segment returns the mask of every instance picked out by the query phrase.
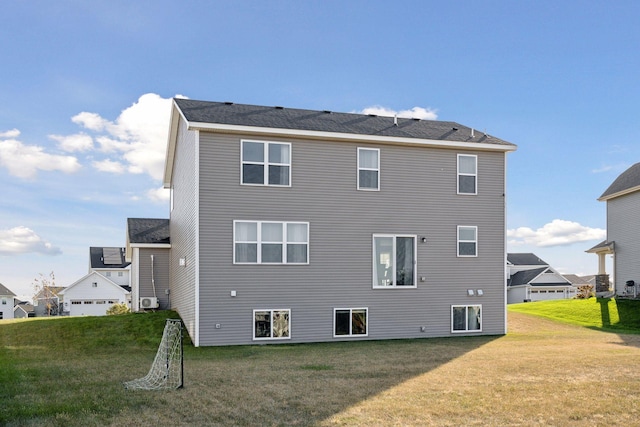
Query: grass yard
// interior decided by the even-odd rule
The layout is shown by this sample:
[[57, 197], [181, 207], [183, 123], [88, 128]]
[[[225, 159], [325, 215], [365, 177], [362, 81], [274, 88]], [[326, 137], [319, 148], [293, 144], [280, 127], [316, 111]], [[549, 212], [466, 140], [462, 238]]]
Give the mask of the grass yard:
[[[604, 332], [517, 312], [519, 306], [509, 312], [509, 333], [505, 336], [292, 345], [272, 345], [201, 348], [185, 345], [185, 389], [170, 391], [126, 391], [121, 383], [146, 375], [154, 357], [166, 318], [177, 316], [170, 312], [113, 316], [0, 322], [0, 425], [15, 426], [47, 425], [72, 426], [134, 425], [305, 426], [428, 426], [491, 425], [620, 426], [637, 425], [640, 418], [640, 335]], [[589, 310], [588, 306], [568, 305], [566, 312]], [[528, 310], [539, 303], [529, 303]]]

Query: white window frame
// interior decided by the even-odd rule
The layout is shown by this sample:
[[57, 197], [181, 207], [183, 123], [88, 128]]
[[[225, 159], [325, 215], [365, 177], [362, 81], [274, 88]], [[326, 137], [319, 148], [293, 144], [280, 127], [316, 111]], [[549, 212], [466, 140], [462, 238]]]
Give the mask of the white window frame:
[[[372, 239], [372, 285], [374, 289], [413, 289], [417, 288], [417, 235], [405, 234], [373, 234]], [[397, 248], [396, 243], [398, 237], [405, 238], [413, 238], [413, 285], [397, 285], [396, 281], [397, 273], [397, 263], [394, 257], [392, 274], [394, 284], [389, 286], [378, 286], [376, 278], [377, 273], [376, 269], [377, 265], [376, 256], [376, 246], [375, 244], [376, 238], [389, 238], [389, 237], [393, 238], [393, 255], [397, 258]]]
[[[281, 309], [254, 309], [252, 313], [252, 336], [254, 341], [282, 340], [292, 339], [291, 338], [292, 333], [291, 329], [292, 321], [291, 313], [291, 309], [287, 308], [283, 308]], [[285, 337], [273, 337], [273, 312], [282, 312], [284, 311], [288, 312], [288, 330], [289, 334]], [[256, 331], [255, 326], [256, 316], [255, 318], [257, 312], [270, 312], [270, 324], [271, 326], [270, 337], [256, 337]]]
[[[271, 141], [247, 140], [240, 140], [240, 181], [241, 185], [254, 186], [290, 187], [292, 184], [291, 180], [292, 176], [292, 150], [291, 143]], [[263, 165], [263, 180], [262, 184], [258, 183], [244, 183], [244, 164], [255, 165]], [[285, 145], [289, 147], [289, 158], [287, 163], [269, 162], [269, 145], [273, 144], [278, 145]], [[288, 184], [284, 185], [280, 184], [269, 184], [269, 166], [288, 166]], [[244, 142], [254, 143], [263, 145], [263, 162], [249, 161], [244, 161]]]
[[[478, 195], [478, 156], [470, 154], [458, 154], [457, 157], [457, 195]], [[472, 193], [468, 192], [461, 192], [460, 185], [460, 176], [470, 176], [474, 177], [475, 184], [474, 186], [476, 191]], [[470, 157], [474, 158], [475, 162], [475, 173], [464, 173], [460, 171], [460, 157]]]
[[[381, 174], [380, 173], [380, 149], [375, 148], [357, 147], [357, 189], [365, 191], [380, 191]], [[360, 170], [367, 171], [373, 171], [377, 172], [377, 188], [361, 187], [360, 182]], [[360, 166], [360, 153], [363, 151], [375, 151], [377, 154], [377, 164], [376, 168], [366, 168]]]
[[[462, 225], [458, 225], [457, 228], [457, 243], [456, 245], [457, 257], [467, 258], [471, 258], [478, 257], [478, 226]], [[463, 228], [473, 228], [475, 231], [475, 240], [460, 240], [460, 230]], [[460, 254], [460, 243], [475, 243], [475, 254], [469, 255]]]
[[[369, 316], [368, 307], [357, 307], [353, 308], [334, 308], [333, 315], [333, 338], [354, 337], [367, 337], [369, 330]], [[364, 310], [365, 312], [366, 323], [365, 326], [365, 334], [353, 334], [352, 330], [353, 310]], [[336, 315], [338, 311], [346, 311], [349, 310], [349, 334], [339, 335], [336, 334]]]
[[[458, 305], [451, 305], [451, 333], [477, 333], [482, 332], [483, 320], [482, 318], [483, 314], [483, 309], [481, 304], [462, 304]], [[469, 307], [478, 307], [480, 311], [479, 326], [481, 327], [478, 329], [469, 329], [468, 320], [468, 311]], [[465, 330], [454, 330], [454, 308], [461, 308], [465, 308]]]
[[[309, 265], [310, 261], [309, 258], [310, 252], [309, 247], [310, 223], [298, 221], [266, 221], [244, 220], [233, 220], [233, 264], [242, 265]], [[256, 262], [241, 262], [236, 260], [236, 243], [255, 243], [257, 246], [257, 255]], [[262, 262], [262, 243], [282, 243], [282, 262]], [[236, 225], [239, 223], [251, 223], [257, 225], [257, 241], [238, 241], [236, 237]], [[262, 224], [279, 224], [282, 226], [283, 238], [282, 242], [263, 242], [262, 237]], [[306, 262], [289, 262], [287, 258], [287, 248], [288, 244], [295, 245], [306, 244]], [[306, 242], [289, 242], [287, 234], [289, 224], [301, 224], [306, 226]]]

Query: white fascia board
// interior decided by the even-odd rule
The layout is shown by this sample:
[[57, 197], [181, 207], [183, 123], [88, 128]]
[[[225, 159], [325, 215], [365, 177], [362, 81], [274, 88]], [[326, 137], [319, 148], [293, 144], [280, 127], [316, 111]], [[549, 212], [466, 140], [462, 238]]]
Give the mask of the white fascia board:
[[332, 132], [289, 129], [259, 127], [195, 122], [188, 122], [188, 130], [200, 130], [214, 132], [220, 132], [254, 134], [279, 136], [304, 137], [311, 139], [335, 140], [362, 142], [376, 142], [389, 144], [410, 145], [419, 145], [437, 147], [450, 148], [471, 149], [489, 151], [514, 151], [518, 148], [513, 145], [507, 145], [474, 143], [471, 147], [469, 143], [453, 141], [444, 141], [424, 139], [400, 137], [393, 137], [374, 135], [353, 134]]
[[169, 249], [171, 248], [171, 244], [157, 244], [149, 243], [141, 244], [134, 243], [130, 244], [131, 248], [147, 248], [162, 249], [166, 248]]
[[640, 191], [640, 186], [636, 186], [619, 192], [608, 195], [604, 197], [601, 197], [596, 200], [600, 201], [606, 201], [635, 192]]
[[180, 120], [186, 120], [182, 112], [178, 107], [174, 99], [173, 101], [167, 142], [167, 146], [165, 160], [165, 166], [163, 180], [163, 188], [170, 189], [174, 163], [175, 147], [177, 140], [178, 125]]

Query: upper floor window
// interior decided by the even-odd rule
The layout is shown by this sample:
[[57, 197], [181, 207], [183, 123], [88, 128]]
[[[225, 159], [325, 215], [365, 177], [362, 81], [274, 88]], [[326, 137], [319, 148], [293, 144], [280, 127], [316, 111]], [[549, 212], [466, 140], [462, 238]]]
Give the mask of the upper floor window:
[[470, 194], [474, 195], [477, 194], [477, 155], [468, 155], [458, 154], [457, 158], [458, 194]]
[[358, 169], [357, 188], [360, 190], [380, 190], [380, 149], [362, 148], [357, 148], [358, 158]]
[[473, 331], [478, 332], [482, 331], [482, 326], [481, 305], [457, 306], [451, 306], [452, 312], [452, 332], [469, 332]]
[[458, 249], [457, 253], [458, 257], [473, 257], [477, 256], [477, 226], [458, 226], [457, 230], [458, 238]]
[[396, 235], [373, 235], [373, 288], [401, 287], [416, 287], [416, 236]]
[[287, 143], [264, 142], [250, 141], [241, 141], [241, 183], [249, 185], [290, 186], [291, 174], [291, 144]]
[[234, 221], [234, 264], [308, 264], [309, 236], [309, 223], [300, 222]]

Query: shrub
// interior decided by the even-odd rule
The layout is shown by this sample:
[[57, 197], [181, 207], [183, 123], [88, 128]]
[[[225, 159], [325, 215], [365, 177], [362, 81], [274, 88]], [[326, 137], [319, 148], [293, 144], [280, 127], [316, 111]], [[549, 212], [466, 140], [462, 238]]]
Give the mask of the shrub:
[[595, 296], [594, 291], [594, 286], [592, 285], [581, 285], [577, 287], [577, 292], [575, 298], [578, 299], [587, 299], [592, 297]]
[[108, 315], [112, 315], [125, 314], [130, 312], [130, 310], [126, 303], [118, 303], [113, 305], [106, 311], [107, 316]]

